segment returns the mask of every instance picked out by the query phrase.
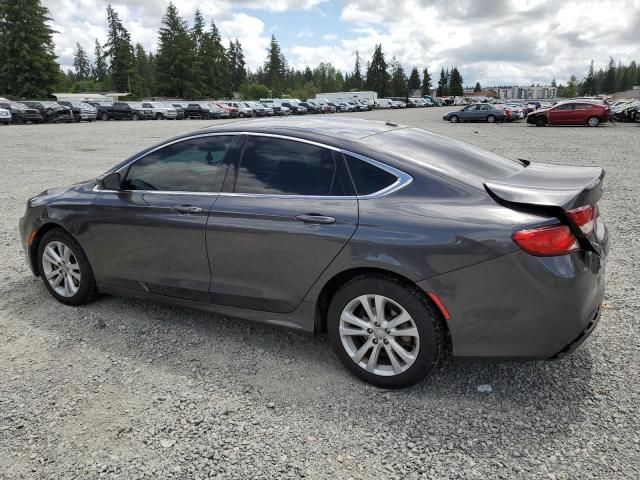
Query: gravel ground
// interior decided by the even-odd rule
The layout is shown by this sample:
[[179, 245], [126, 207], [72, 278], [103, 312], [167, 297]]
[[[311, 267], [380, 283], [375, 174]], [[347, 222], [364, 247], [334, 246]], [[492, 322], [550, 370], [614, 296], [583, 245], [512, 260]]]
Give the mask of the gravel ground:
[[[640, 266], [638, 223], [640, 125], [607, 126], [596, 128], [533, 128], [521, 123], [504, 125], [469, 124], [451, 125], [440, 120], [443, 109], [367, 112], [357, 116], [392, 120], [430, 129], [514, 158], [546, 162], [604, 166], [607, 170], [606, 191], [600, 206], [613, 238], [608, 262], [606, 303], [602, 321], [589, 341], [572, 356], [557, 362], [448, 362], [424, 382], [406, 391], [386, 392], [353, 379], [339, 364], [324, 338], [316, 339], [214, 315], [108, 296], [84, 308], [70, 308], [57, 303], [29, 273], [15, 232], [27, 198], [50, 186], [67, 184], [96, 176], [121, 159], [150, 144], [174, 134], [208, 125], [203, 121], [117, 122], [86, 124], [0, 127], [0, 276], [0, 478], [75, 479], [112, 478], [214, 478], [265, 479], [274, 478], [591, 479], [640, 478], [639, 352]], [[480, 385], [491, 385], [492, 392], [478, 391]]]

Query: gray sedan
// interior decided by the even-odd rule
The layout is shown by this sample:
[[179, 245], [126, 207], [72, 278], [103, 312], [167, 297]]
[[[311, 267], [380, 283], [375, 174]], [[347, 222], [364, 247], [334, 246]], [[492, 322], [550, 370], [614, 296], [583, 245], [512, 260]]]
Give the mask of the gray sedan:
[[485, 121], [489, 123], [494, 123], [498, 121], [503, 121], [506, 119], [506, 115], [504, 111], [500, 110], [489, 104], [482, 103], [480, 104], [476, 104], [468, 105], [459, 110], [450, 112], [443, 116], [443, 119], [452, 123], [467, 121]]
[[512, 161], [423, 130], [351, 118], [317, 117], [283, 121], [278, 119], [232, 122], [172, 138], [128, 158], [95, 180], [52, 189], [30, 198], [19, 231], [30, 267], [56, 299], [67, 305], [84, 305], [102, 293], [131, 296], [254, 320], [313, 334], [327, 334], [341, 362], [360, 379], [387, 388], [403, 387], [421, 380], [447, 353], [462, 357], [553, 358], [572, 352], [596, 327], [603, 298], [607, 232], [595, 203], [601, 198], [602, 169]]

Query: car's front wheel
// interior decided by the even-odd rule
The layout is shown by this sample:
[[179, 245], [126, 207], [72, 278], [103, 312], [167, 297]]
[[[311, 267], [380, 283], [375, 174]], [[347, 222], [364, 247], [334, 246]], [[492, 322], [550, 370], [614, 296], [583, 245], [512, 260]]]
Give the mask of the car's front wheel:
[[77, 242], [63, 230], [55, 229], [47, 232], [39, 243], [38, 252], [38, 261], [39, 273], [46, 287], [54, 298], [65, 304], [77, 306], [89, 302], [95, 297], [97, 290], [93, 273], [85, 253]]
[[444, 353], [445, 334], [440, 315], [425, 295], [416, 288], [384, 275], [358, 276], [343, 285], [333, 298], [329, 307], [327, 323], [328, 331], [334, 350], [344, 365], [358, 377], [367, 382], [385, 388], [402, 388], [412, 385], [426, 377]]
[[486, 120], [487, 120], [488, 123], [495, 123], [496, 119], [497, 118], [493, 115], [489, 115]]
[[459, 119], [456, 115], [452, 115], [449, 119], [450, 122], [453, 123], [458, 123]]

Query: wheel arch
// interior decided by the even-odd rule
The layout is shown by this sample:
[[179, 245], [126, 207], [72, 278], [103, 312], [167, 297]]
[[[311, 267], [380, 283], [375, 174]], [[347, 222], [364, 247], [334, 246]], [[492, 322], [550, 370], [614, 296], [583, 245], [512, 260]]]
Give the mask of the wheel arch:
[[40, 243], [45, 234], [52, 230], [57, 229], [62, 231], [73, 238], [73, 235], [62, 225], [54, 221], [50, 221], [41, 225], [36, 231], [28, 247], [29, 249], [29, 260], [31, 269], [35, 276], [39, 276], [38, 257], [38, 251]]
[[[405, 276], [393, 271], [382, 268], [372, 267], [355, 267], [340, 272], [336, 274], [327, 281], [322, 288], [317, 298], [314, 326], [314, 334], [321, 334], [327, 332], [327, 315], [330, 303], [332, 298], [342, 285], [354, 278], [363, 275], [383, 275], [394, 279], [410, 288], [421, 290], [416, 283]], [[447, 337], [450, 337], [449, 329], [440, 308], [429, 296], [427, 292], [423, 292], [426, 300], [433, 305], [436, 311], [440, 312], [440, 320], [444, 328], [447, 333]]]

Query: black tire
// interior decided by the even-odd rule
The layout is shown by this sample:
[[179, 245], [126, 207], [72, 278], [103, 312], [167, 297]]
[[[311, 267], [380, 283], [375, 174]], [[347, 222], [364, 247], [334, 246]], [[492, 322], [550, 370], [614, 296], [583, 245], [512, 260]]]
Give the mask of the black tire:
[[493, 115], [488, 115], [486, 119], [487, 122], [490, 123], [495, 123], [496, 119], [497, 118]]
[[163, 114], [161, 113], [157, 113], [155, 117], [155, 120], [163, 120], [164, 118]]
[[543, 116], [538, 116], [537, 118], [536, 116], [535, 123], [536, 127], [544, 127], [547, 125], [547, 121], [545, 117]]
[[458, 123], [459, 121], [459, 119], [457, 115], [451, 115], [449, 119], [450, 123]]
[[106, 121], [110, 120], [109, 115], [105, 112], [103, 112], [100, 117], [102, 121]]
[[[358, 276], [345, 283], [332, 298], [329, 308], [327, 322], [328, 333], [334, 350], [340, 360], [354, 375], [368, 383], [384, 388], [403, 388], [414, 384], [425, 378], [443, 357], [446, 349], [446, 332], [441, 315], [425, 294], [412, 285], [400, 281], [393, 277], [382, 274]], [[341, 315], [346, 306], [360, 295], [382, 295], [402, 306], [414, 321], [419, 335], [419, 349], [414, 363], [401, 373], [387, 376], [371, 373], [354, 362], [345, 349], [339, 333]]]
[[136, 113], [134, 113], [131, 118], [133, 121], [137, 121], [140, 120], [140, 116]]
[[587, 121], [587, 125], [590, 127], [596, 127], [600, 124], [600, 120], [599, 118], [594, 116], [595, 117], [590, 117]]
[[[56, 228], [47, 232], [42, 238], [38, 244], [37, 257], [39, 274], [42, 279], [45, 286], [52, 296], [62, 303], [67, 305], [78, 306], [88, 303], [96, 298], [97, 294], [97, 289], [92, 269], [86, 256], [80, 245], [68, 234], [61, 229]], [[63, 243], [71, 250], [79, 267], [81, 276], [78, 290], [73, 296], [67, 297], [61, 295], [56, 292], [46, 278], [43, 263], [43, 253], [48, 244], [55, 241]]]
[[76, 123], [80, 123], [82, 119], [81, 119], [80, 115], [77, 115], [77, 114], [73, 116], [73, 122]]

